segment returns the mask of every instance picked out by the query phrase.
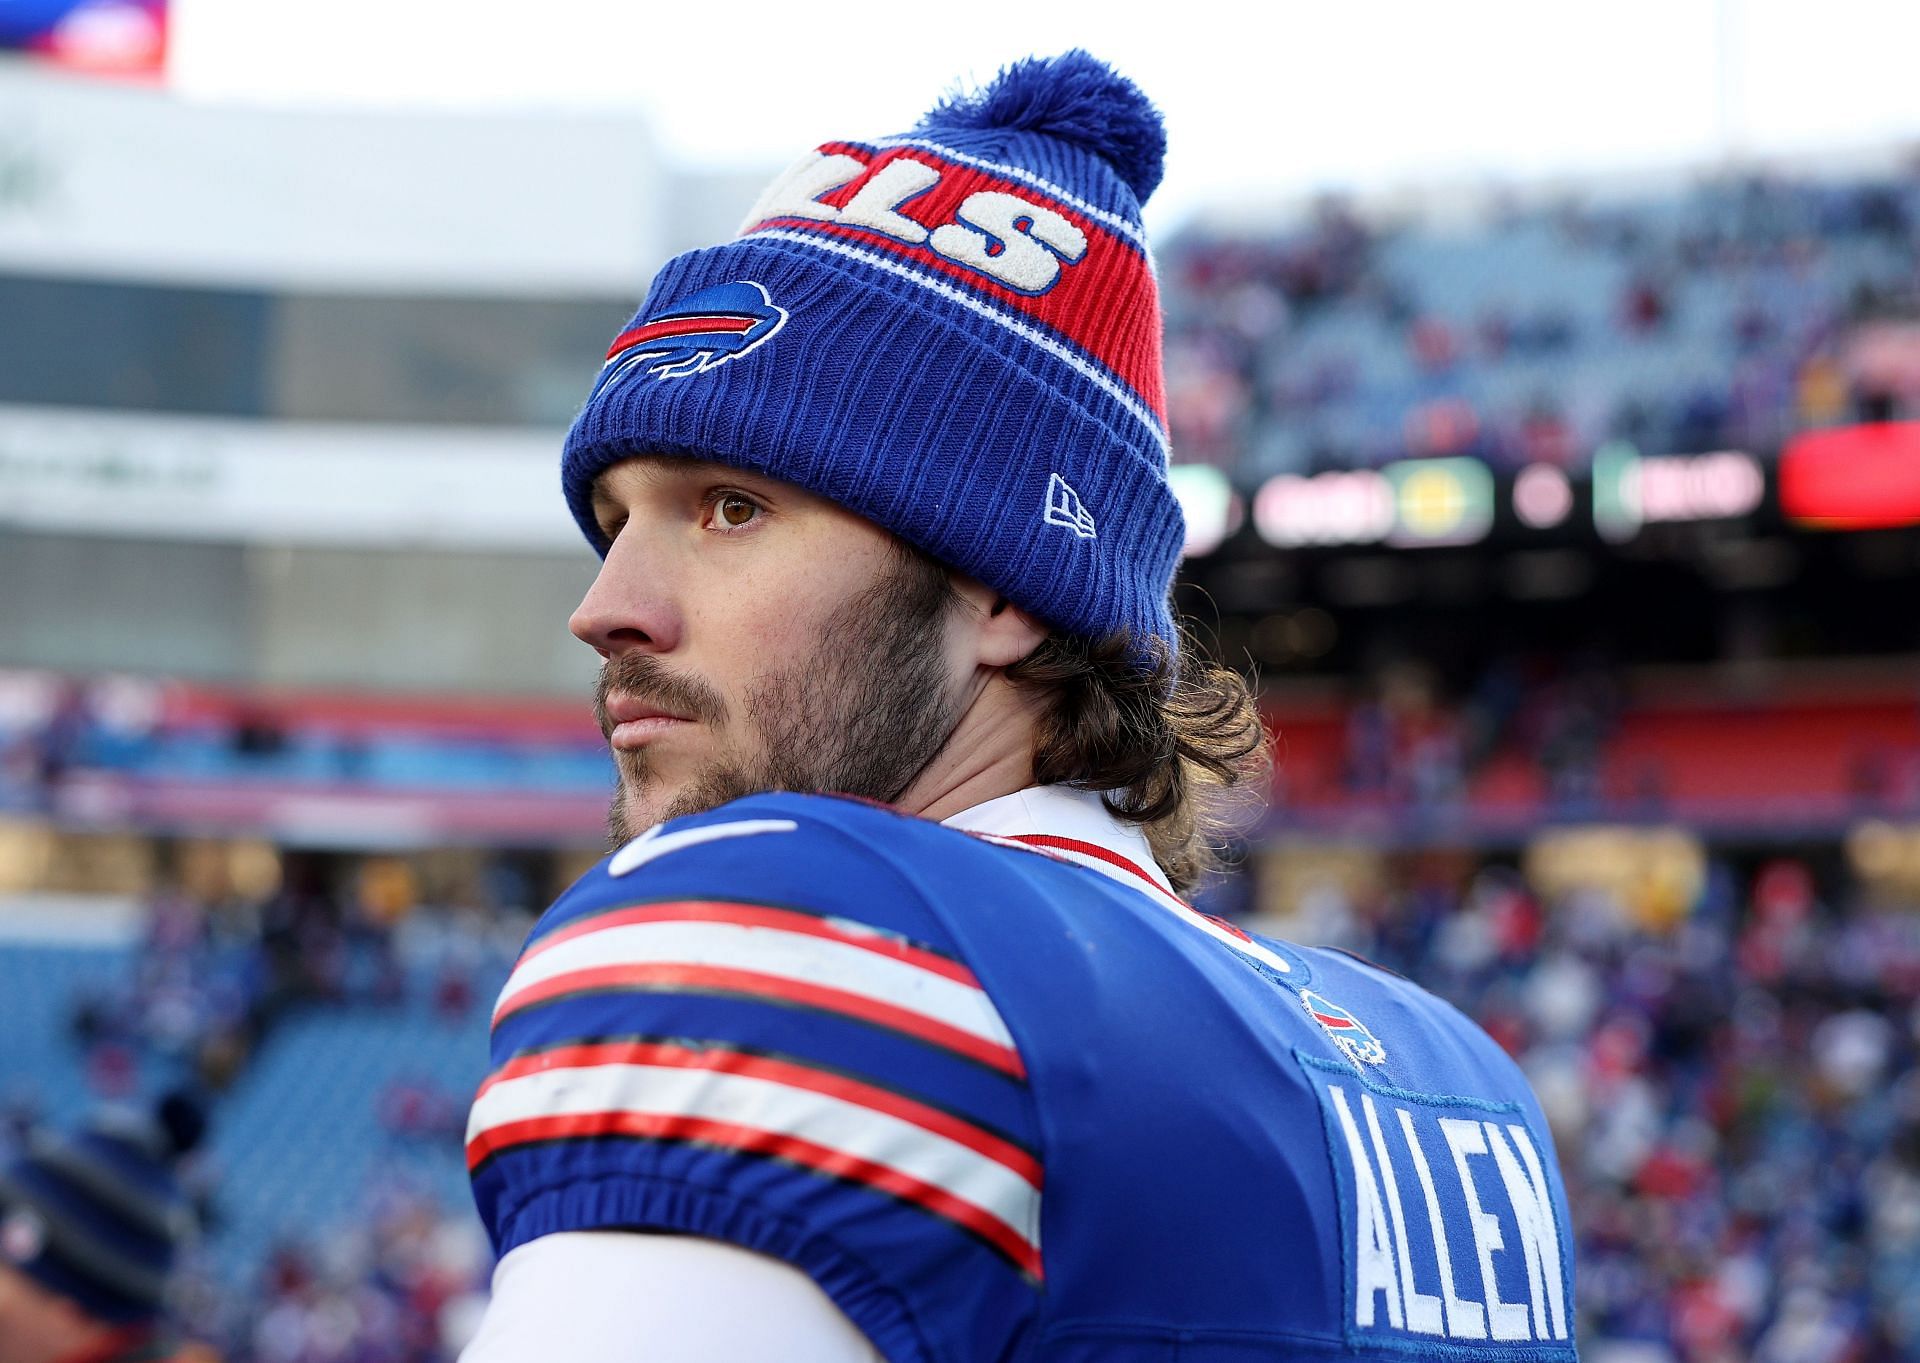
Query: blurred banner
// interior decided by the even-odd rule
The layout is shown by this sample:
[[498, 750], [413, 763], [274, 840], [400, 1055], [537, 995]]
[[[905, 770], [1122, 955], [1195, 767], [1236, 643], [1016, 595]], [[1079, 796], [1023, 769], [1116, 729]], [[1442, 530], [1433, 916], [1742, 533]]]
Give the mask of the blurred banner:
[[90, 412], [0, 405], [0, 527], [197, 541], [426, 547], [550, 552], [576, 549], [579, 535], [554, 488], [555, 443], [552, 433], [494, 428], [254, 421]]
[[[689, 203], [705, 206], [701, 185], [682, 193], [661, 166], [643, 123], [628, 114], [453, 115], [401, 110], [331, 111], [198, 105], [140, 85], [74, 79], [39, 62], [0, 62], [0, 272], [333, 291], [500, 296], [637, 295], [662, 256], [663, 223]], [[21, 0], [0, 0], [1, 17]]]
[[167, 38], [167, 0], [0, 0], [0, 50], [22, 50], [42, 56], [63, 66], [92, 74], [143, 79], [158, 78], [164, 70]]

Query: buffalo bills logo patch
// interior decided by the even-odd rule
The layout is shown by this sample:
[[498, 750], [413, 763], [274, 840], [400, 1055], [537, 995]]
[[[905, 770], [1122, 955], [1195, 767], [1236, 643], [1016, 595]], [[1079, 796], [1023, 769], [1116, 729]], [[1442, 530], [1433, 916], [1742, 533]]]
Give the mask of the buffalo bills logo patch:
[[702, 289], [639, 321], [614, 340], [592, 394], [594, 398], [614, 385], [640, 376], [662, 381], [701, 374], [745, 355], [772, 339], [787, 323], [789, 312], [774, 304], [767, 290], [755, 281], [742, 281]]
[[1299, 995], [1306, 1010], [1348, 1057], [1357, 1064], [1380, 1065], [1387, 1059], [1384, 1046], [1359, 1019], [1349, 1011], [1309, 989], [1301, 988]]

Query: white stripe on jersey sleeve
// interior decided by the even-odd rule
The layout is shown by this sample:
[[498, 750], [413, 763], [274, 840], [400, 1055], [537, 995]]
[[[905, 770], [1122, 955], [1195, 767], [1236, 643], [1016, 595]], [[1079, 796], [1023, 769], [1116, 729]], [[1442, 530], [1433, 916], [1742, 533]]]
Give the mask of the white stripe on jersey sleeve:
[[1000, 1221], [1032, 1248], [1038, 1249], [1040, 1192], [1026, 1178], [993, 1158], [907, 1120], [843, 1099], [761, 1077], [673, 1066], [609, 1063], [544, 1070], [496, 1083], [482, 1093], [471, 1109], [467, 1138], [470, 1143], [501, 1127], [536, 1119], [615, 1113], [688, 1118], [778, 1133], [893, 1170], [938, 1189]]
[[670, 920], [606, 927], [558, 943], [523, 960], [510, 977], [495, 1011], [506, 1012], [522, 991], [574, 972], [630, 965], [673, 964], [748, 971], [849, 993], [903, 1009], [1012, 1051], [1012, 1036], [985, 991], [913, 964], [832, 939], [768, 927], [693, 920]]

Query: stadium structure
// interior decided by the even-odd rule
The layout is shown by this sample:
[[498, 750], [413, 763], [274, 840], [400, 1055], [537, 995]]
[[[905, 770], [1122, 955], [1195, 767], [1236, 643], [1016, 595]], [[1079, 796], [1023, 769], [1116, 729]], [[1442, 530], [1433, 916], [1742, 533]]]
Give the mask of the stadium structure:
[[[1522, 1059], [1554, 1123], [1580, 1226], [1580, 1339], [1590, 1359], [1895, 1359], [1920, 1350], [1920, 171], [1892, 157], [1869, 169], [1722, 172], [1636, 195], [1492, 198], [1472, 222], [1324, 203], [1289, 217], [1196, 224], [1160, 246], [1174, 447], [1190, 538], [1180, 593], [1207, 650], [1257, 673], [1278, 756], [1273, 797], [1205, 906], [1279, 935], [1352, 947], [1454, 999]], [[556, 447], [597, 360], [659, 260], [727, 233], [761, 178], [687, 179], [631, 120], [208, 108], [18, 63], [0, 63], [0, 988], [8, 1002], [0, 1074], [8, 1131], [191, 1081], [213, 1095], [214, 1133], [199, 1169], [212, 1215], [183, 1306], [229, 1358], [450, 1359], [476, 1310], [489, 1268], [464, 1188], [459, 1130], [484, 1064], [485, 1013], [532, 914], [599, 851], [611, 773], [587, 707], [594, 658], [564, 627], [594, 567], [557, 495]]]

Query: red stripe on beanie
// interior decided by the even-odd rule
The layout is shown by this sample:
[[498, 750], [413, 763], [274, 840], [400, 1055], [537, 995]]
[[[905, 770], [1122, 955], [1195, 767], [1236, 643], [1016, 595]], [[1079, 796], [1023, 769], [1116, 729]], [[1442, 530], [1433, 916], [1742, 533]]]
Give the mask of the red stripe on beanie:
[[910, 243], [869, 228], [805, 217], [771, 217], [752, 224], [748, 232], [767, 227], [806, 231], [877, 247], [951, 281], [963, 283], [1023, 318], [1043, 324], [1111, 372], [1165, 423], [1166, 409], [1161, 348], [1162, 327], [1157, 289], [1142, 252], [1132, 243], [1089, 216], [1030, 185], [947, 159], [918, 146], [874, 152], [852, 143], [828, 143], [821, 152], [856, 156], [870, 167], [858, 179], [818, 199], [825, 206], [841, 208], [885, 165], [898, 157], [918, 161], [940, 172], [939, 182], [896, 208], [897, 212], [930, 230], [956, 221], [960, 207], [971, 194], [989, 191], [1009, 194], [1061, 215], [1085, 235], [1088, 249], [1077, 263], [1062, 262], [1057, 284], [1042, 294], [1024, 294], [977, 270], [944, 257], [925, 244]]

